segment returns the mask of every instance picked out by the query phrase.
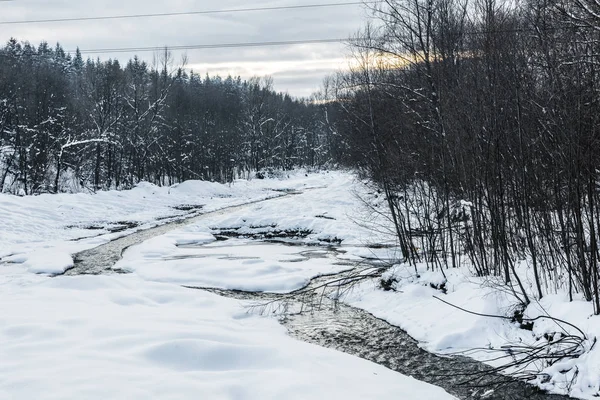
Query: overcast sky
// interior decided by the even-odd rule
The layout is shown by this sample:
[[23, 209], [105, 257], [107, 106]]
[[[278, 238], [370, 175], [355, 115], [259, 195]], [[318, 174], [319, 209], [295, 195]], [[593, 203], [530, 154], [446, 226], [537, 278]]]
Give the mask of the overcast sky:
[[[59, 41], [66, 50], [73, 50], [78, 46], [82, 49], [165, 46], [321, 39], [347, 38], [361, 28], [368, 12], [360, 5], [351, 6], [262, 11], [112, 20], [7, 25], [0, 23], [0, 38], [4, 43], [11, 37], [37, 44], [44, 39], [53, 45]], [[186, 50], [189, 68], [200, 74], [239, 75], [245, 78], [257, 75], [272, 75], [276, 89], [297, 96], [308, 96], [318, 88], [323, 78], [329, 73], [346, 65], [346, 50], [343, 44], [329, 43], [253, 48], [205, 49]], [[172, 0], [168, 2], [141, 0], [105, 0], [101, 1], [61, 0], [14, 0], [0, 2], [0, 21], [13, 21], [96, 16], [198, 11], [334, 3], [344, 2], [346, 0], [223, 0], [217, 1], [195, 0]], [[116, 54], [92, 55], [101, 59], [116, 58], [123, 61], [133, 57], [133, 53]], [[138, 53], [141, 58], [152, 61], [153, 53]], [[182, 53], [174, 52], [175, 60], [179, 61]]]

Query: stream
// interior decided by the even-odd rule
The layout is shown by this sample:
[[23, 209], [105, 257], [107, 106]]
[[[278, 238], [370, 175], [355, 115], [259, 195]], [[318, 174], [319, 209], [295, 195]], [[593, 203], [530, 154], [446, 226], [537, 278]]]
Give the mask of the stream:
[[62, 274], [57, 275], [65, 275], [69, 276], [89, 274], [93, 275], [102, 274], [119, 273], [124, 272], [112, 268], [121, 258], [123, 252], [128, 248], [134, 245], [139, 244], [146, 240], [162, 235], [172, 230], [196, 223], [210, 216], [226, 215], [226, 214], [249, 206], [258, 203], [266, 201], [276, 201], [290, 195], [299, 194], [295, 192], [287, 192], [286, 194], [279, 197], [265, 199], [246, 203], [241, 205], [228, 207], [215, 211], [203, 213], [195, 216], [166, 223], [147, 229], [137, 231], [104, 244], [75, 254], [73, 267], [68, 269]]
[[[531, 400], [554, 399], [567, 399], [568, 397], [542, 393], [538, 389], [523, 382], [511, 380], [504, 376], [489, 372], [490, 367], [465, 357], [455, 356], [439, 356], [422, 350], [416, 341], [401, 329], [375, 317], [366, 311], [330, 299], [334, 289], [320, 290], [323, 284], [333, 279], [342, 278], [352, 273], [353, 265], [343, 258], [343, 246], [310, 247], [307, 251], [307, 246], [299, 245], [297, 249], [298, 260], [308, 260], [314, 257], [327, 257], [338, 265], [345, 266], [346, 271], [333, 275], [317, 277], [311, 280], [307, 287], [297, 292], [297, 297], [286, 294], [262, 293], [194, 287], [189, 289], [205, 290], [227, 297], [252, 301], [258, 306], [252, 311], [277, 314], [291, 336], [303, 341], [338, 350], [376, 363], [398, 372], [441, 387], [460, 399], [527, 399]], [[76, 254], [74, 267], [66, 271], [64, 275], [126, 273], [112, 268], [127, 248], [180, 227], [198, 222], [208, 216], [225, 215], [233, 210], [239, 210], [249, 205], [245, 204], [136, 232], [92, 249]], [[259, 247], [267, 241], [282, 246], [294, 245], [292, 241], [246, 239], [246, 246], [255, 246], [256, 254], [261, 255]], [[227, 253], [228, 239], [223, 237], [218, 248], [220, 257]], [[475, 376], [479, 377], [476, 382], [462, 384]], [[275, 198], [262, 201], [279, 201]]]

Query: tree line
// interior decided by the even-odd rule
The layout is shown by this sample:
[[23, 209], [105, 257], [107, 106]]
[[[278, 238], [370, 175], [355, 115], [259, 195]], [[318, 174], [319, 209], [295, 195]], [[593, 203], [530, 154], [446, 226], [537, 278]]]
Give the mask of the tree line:
[[467, 260], [479, 276], [496, 276], [523, 306], [559, 289], [567, 290], [571, 299], [578, 294], [594, 304], [595, 313], [600, 313], [599, 269], [600, 193], [600, 3], [596, 0], [385, 0], [372, 6], [372, 21], [351, 40], [354, 61], [349, 72], [341, 72], [326, 82], [323, 95], [327, 100], [327, 128], [344, 137], [346, 144], [340, 157], [345, 164], [354, 166], [374, 181], [387, 200], [388, 211], [405, 260], [411, 263], [426, 262], [428, 267], [443, 271]]
[[173, 184], [190, 178], [228, 182], [256, 171], [297, 167], [321, 166], [331, 161], [325, 128], [318, 117], [319, 107], [308, 101], [295, 99], [286, 94], [274, 92], [270, 78], [202, 77], [185, 69], [185, 62], [176, 67], [168, 50], [156, 55], [154, 63], [149, 64], [134, 57], [123, 66], [116, 60], [84, 59], [78, 49], [74, 55], [67, 54], [58, 43], [54, 48], [43, 42], [38, 47], [12, 39], [0, 51], [0, 192], [31, 194], [88, 189], [92, 191], [116, 188], [130, 188], [142, 180], [160, 184]]

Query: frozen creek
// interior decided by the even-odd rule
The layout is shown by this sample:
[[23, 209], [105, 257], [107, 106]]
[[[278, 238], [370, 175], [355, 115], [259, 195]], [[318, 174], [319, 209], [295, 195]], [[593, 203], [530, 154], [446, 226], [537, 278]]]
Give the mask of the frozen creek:
[[[258, 293], [205, 288], [191, 288], [211, 291], [220, 295], [239, 299], [256, 301], [257, 309], [268, 302], [272, 305], [264, 309], [268, 312], [281, 312], [282, 308], [290, 311], [282, 314], [280, 321], [294, 338], [357, 356], [384, 366], [392, 370], [441, 387], [450, 393], [462, 399], [564, 399], [568, 397], [540, 393], [537, 389], [522, 382], [508, 381], [504, 376], [484, 373], [488, 368], [484, 364], [461, 357], [441, 357], [422, 350], [416, 341], [401, 329], [387, 323], [360, 309], [330, 300], [326, 292], [309, 290], [319, 287], [328, 280], [344, 277], [342, 273], [337, 275], [316, 278], [301, 292], [309, 294], [292, 298], [284, 294]], [[231, 212], [232, 208], [197, 216], [186, 220], [166, 224], [131, 234], [95, 248], [78, 253], [75, 258], [75, 266], [64, 275], [99, 274], [124, 272], [112, 268], [126, 248], [185, 225], [194, 223], [209, 216]], [[315, 247], [315, 252], [307, 251], [304, 247], [298, 249], [298, 258], [323, 257], [336, 257], [336, 247], [321, 248]], [[474, 373], [484, 377], [475, 384], [463, 385]], [[260, 254], [261, 240], [249, 240], [247, 246], [256, 246], [256, 254]], [[219, 253], [227, 252], [227, 240], [219, 246]], [[249, 205], [232, 207], [238, 211]], [[214, 254], [220, 258], [223, 254]], [[302, 308], [304, 312], [296, 312]]]

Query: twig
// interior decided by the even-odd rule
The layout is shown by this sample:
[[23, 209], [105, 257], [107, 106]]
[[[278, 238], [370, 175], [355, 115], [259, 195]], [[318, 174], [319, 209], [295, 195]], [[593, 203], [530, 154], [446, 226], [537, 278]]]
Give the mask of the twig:
[[[484, 317], [504, 319], [505, 320], [510, 320], [513, 318], [507, 316], [487, 314], [475, 312], [461, 307], [446, 301], [436, 296], [432, 296], [436, 299], [446, 304], [465, 312], [475, 315]], [[549, 316], [541, 315], [534, 318], [523, 318], [524, 321], [533, 322], [539, 319], [545, 318], [553, 321], [562, 323], [575, 329], [580, 333], [583, 339], [587, 339], [587, 336], [580, 328], [573, 324], [558, 318], [553, 317]]]

